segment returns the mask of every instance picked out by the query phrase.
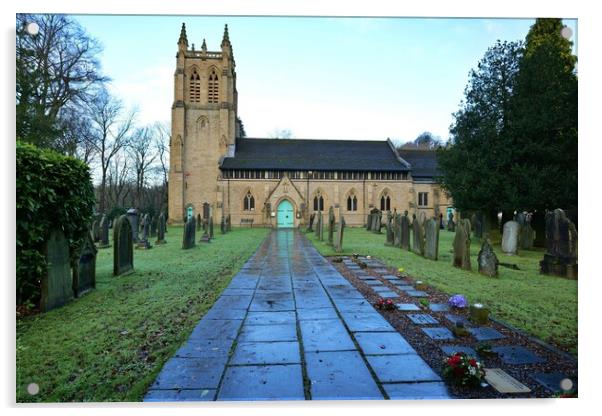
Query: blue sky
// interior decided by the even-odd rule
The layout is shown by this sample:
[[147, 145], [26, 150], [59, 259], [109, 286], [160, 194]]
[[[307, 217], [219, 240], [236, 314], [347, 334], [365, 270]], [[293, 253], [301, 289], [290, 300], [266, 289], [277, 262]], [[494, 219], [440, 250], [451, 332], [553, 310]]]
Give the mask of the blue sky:
[[[356, 139], [381, 140], [388, 137], [401, 142], [412, 140], [423, 131], [430, 131], [446, 139], [453, 112], [458, 109], [471, 67], [475, 67], [485, 52], [497, 40], [523, 40], [534, 19], [494, 19], [389, 18], [137, 16], [79, 15], [75, 17], [105, 48], [100, 58], [105, 74], [112, 78], [112, 91], [128, 105], [139, 107], [139, 123], [168, 122], [173, 98], [173, 76], [180, 24], [186, 22], [189, 43], [200, 49], [204, 37], [209, 50], [219, 50], [224, 24], [228, 23], [236, 64], [240, 114], [249, 137], [267, 137], [274, 129], [290, 129], [296, 138]], [[577, 39], [577, 20], [564, 20], [573, 31], [573, 41]]]

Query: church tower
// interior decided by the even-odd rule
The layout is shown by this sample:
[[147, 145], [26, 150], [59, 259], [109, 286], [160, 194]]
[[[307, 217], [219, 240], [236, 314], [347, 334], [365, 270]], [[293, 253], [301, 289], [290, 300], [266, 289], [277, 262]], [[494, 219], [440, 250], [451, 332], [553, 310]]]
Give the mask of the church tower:
[[178, 45], [174, 78], [174, 101], [172, 107], [169, 185], [169, 223], [180, 223], [189, 216], [200, 214], [204, 217], [211, 210], [215, 219], [222, 206], [221, 191], [218, 186], [219, 166], [222, 159], [227, 156], [234, 156], [236, 129], [237, 100], [235, 64], [227, 26], [225, 27], [220, 51], [208, 51], [204, 39], [200, 50], [195, 49], [194, 42], [189, 49], [185, 24], [182, 24]]

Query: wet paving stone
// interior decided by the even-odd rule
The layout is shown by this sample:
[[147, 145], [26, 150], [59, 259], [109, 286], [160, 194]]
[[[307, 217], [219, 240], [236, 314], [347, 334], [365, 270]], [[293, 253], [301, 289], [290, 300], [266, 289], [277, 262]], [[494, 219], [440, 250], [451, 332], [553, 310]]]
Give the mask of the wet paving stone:
[[397, 276], [393, 275], [382, 275], [384, 276], [380, 276], [384, 279], [393, 282], [401, 282], [401, 281]]
[[382, 275], [386, 275], [390, 273], [388, 269], [380, 267], [378, 267], [373, 269], [374, 272]]
[[144, 402], [162, 402], [185, 401], [214, 401], [216, 394], [216, 389], [205, 389], [185, 390], [173, 389], [171, 390], [149, 390], [144, 398]]
[[332, 303], [325, 294], [324, 296], [314, 297], [300, 297], [296, 298], [296, 307], [301, 309], [318, 308], [325, 308], [332, 307]]
[[449, 305], [448, 305], [444, 303], [432, 303], [428, 305], [432, 312], [445, 312], [449, 311]]
[[244, 325], [238, 338], [238, 342], [257, 342], [280, 341], [297, 341], [296, 324], [274, 324], [272, 325]]
[[401, 355], [366, 356], [366, 358], [381, 383], [385, 383], [396, 382], [441, 381], [441, 379], [422, 358], [415, 354], [405, 354]]
[[240, 320], [244, 319], [247, 313], [246, 309], [217, 309], [213, 306], [203, 317], [204, 320]]
[[228, 365], [270, 364], [287, 364], [300, 363], [301, 361], [298, 342], [239, 342]]
[[399, 298], [400, 296], [399, 294], [390, 290], [388, 290], [386, 291], [378, 292], [378, 295], [382, 298], [388, 299]]
[[294, 303], [292, 293], [280, 292], [276, 292], [266, 293], [256, 292], [255, 296], [250, 304], [249, 311], [295, 311]]
[[243, 366], [227, 367], [217, 400], [224, 400], [237, 401], [244, 400], [254, 401], [261, 400], [305, 400], [301, 366], [298, 364], [291, 364], [287, 365]]
[[242, 320], [202, 320], [193, 330], [189, 339], [191, 340], [200, 339], [206, 340], [225, 339], [235, 339], [242, 324]]
[[258, 278], [254, 279], [244, 279], [236, 277], [231, 281], [231, 282], [228, 287], [228, 288], [232, 289], [239, 288], [255, 289], [257, 285], [259, 279]]
[[492, 350], [497, 353], [502, 362], [509, 364], [519, 365], [520, 364], [533, 364], [545, 362], [545, 360], [526, 348], [521, 346], [502, 346], [500, 347], [493, 347]]
[[356, 312], [341, 312], [341, 315], [347, 326], [351, 332], [378, 332], [395, 331], [394, 328], [377, 312], [375, 311], [370, 313]]
[[330, 307], [331, 308], [317, 308], [301, 309], [297, 309], [297, 314], [299, 321], [306, 320], [334, 319], [338, 319], [338, 316], [334, 308]]
[[448, 356], [450, 356], [457, 352], [463, 352], [469, 356], [473, 357], [477, 357], [477, 353], [476, 352], [473, 348], [468, 346], [450, 345], [443, 345], [445, 346], [441, 346], [441, 350]]
[[415, 304], [411, 303], [397, 303], [395, 304], [398, 310], [403, 311], [417, 311], [421, 310], [420, 307]]
[[397, 332], [385, 332], [381, 333], [367, 332], [357, 332], [353, 335], [365, 355], [382, 355], [415, 354], [417, 353], [406, 340]]
[[391, 400], [435, 400], [448, 399], [452, 398], [449, 393], [445, 383], [441, 382], [422, 382], [420, 383], [405, 383], [383, 384], [384, 389]]
[[338, 319], [324, 319], [326, 320], [299, 321], [304, 350], [305, 352], [326, 351], [332, 351], [355, 350], [355, 345], [341, 321]]
[[379, 399], [383, 398], [382, 394], [360, 355], [357, 351], [343, 351], [341, 352], [329, 352], [309, 353], [305, 355], [308, 376], [310, 380], [310, 388], [312, 399], [325, 400], [347, 400], [352, 399], [356, 400]]
[[175, 357], [184, 358], [218, 358], [227, 357], [234, 341], [233, 339], [216, 339], [214, 340], [189, 340], [176, 352]]
[[221, 295], [224, 296], [252, 296], [254, 293], [255, 289], [245, 288], [230, 288], [228, 287], [223, 291]]
[[421, 325], [425, 325], [438, 324], [438, 322], [435, 318], [428, 314], [408, 314], [407, 316], [414, 324]]
[[227, 356], [220, 358], [172, 358], [165, 364], [155, 382], [152, 384], [151, 389], [216, 389], [226, 366]]
[[246, 295], [244, 296], [220, 296], [220, 297], [213, 306], [213, 308], [218, 309], [248, 309], [252, 299], [252, 295]]
[[505, 338], [505, 336], [496, 330], [492, 328], [486, 327], [476, 327], [474, 328], [467, 328], [470, 333], [479, 341], [484, 341], [500, 339]]
[[293, 311], [262, 312], [254, 312], [252, 311], [247, 314], [245, 325], [262, 325], [285, 324], [296, 324], [296, 319], [295, 312]]
[[437, 327], [435, 328], [421, 328], [422, 331], [432, 339], [435, 340], [449, 340], [454, 339], [454, 337], [452, 333], [449, 329], [442, 327]]

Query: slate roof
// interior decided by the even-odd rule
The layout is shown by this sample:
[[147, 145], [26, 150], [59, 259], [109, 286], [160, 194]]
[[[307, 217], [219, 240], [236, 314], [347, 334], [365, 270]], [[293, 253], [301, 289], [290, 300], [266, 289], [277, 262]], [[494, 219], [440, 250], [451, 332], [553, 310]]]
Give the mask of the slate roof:
[[222, 169], [301, 170], [332, 171], [393, 171], [406, 172], [410, 170], [410, 166], [402, 159], [400, 159], [389, 141], [324, 140], [310, 139], [280, 139], [246, 138], [237, 140], [235, 157], [225, 157], [221, 165]]
[[431, 180], [435, 177], [440, 176], [440, 172], [437, 163], [436, 152], [432, 150], [402, 150], [398, 151], [401, 158], [408, 162], [412, 166], [411, 173], [413, 178], [418, 181], [423, 180]]

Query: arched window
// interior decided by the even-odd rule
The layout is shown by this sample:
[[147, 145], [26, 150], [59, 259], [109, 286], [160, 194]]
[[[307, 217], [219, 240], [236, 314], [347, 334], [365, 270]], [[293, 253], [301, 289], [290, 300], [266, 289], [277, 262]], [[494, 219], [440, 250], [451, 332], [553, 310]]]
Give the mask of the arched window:
[[208, 84], [208, 102], [211, 103], [218, 103], [219, 98], [218, 83], [218, 77], [214, 68], [209, 75]]
[[324, 199], [320, 192], [321, 191], [318, 191], [315, 196], [313, 202], [313, 207], [314, 211], [324, 211]]
[[246, 211], [254, 211], [255, 207], [255, 203], [254, 198], [250, 191], [248, 191], [245, 197], [243, 203], [245, 212]]
[[357, 211], [357, 197], [354, 195], [349, 195], [347, 199], [347, 210], [350, 211]]
[[190, 101], [193, 102], [200, 102], [200, 77], [196, 69], [193, 69], [193, 71], [190, 77], [189, 91], [190, 95]]
[[380, 207], [381, 211], [390, 211], [391, 209], [391, 200], [390, 196], [386, 193], [385, 193], [381, 196]]

